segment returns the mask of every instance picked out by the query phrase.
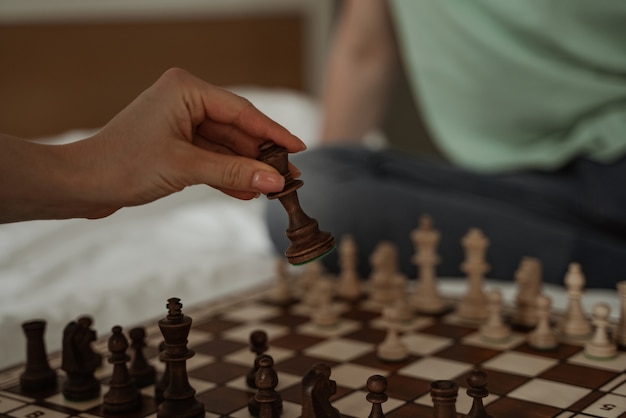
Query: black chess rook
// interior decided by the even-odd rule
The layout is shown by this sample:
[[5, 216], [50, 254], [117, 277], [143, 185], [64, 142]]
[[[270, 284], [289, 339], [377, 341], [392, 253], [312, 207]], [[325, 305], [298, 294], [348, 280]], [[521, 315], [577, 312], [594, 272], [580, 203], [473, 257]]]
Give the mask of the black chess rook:
[[179, 298], [170, 298], [167, 303], [168, 313], [166, 317], [160, 320], [158, 324], [164, 339], [165, 350], [160, 355], [160, 359], [170, 367], [168, 375], [169, 383], [163, 394], [164, 399], [157, 409], [157, 418], [203, 418], [205, 414], [204, 404], [198, 401], [195, 397], [196, 392], [189, 383], [186, 367], [186, 361], [196, 353], [187, 348], [187, 340], [192, 322], [191, 318], [186, 316], [182, 312], [182, 305]]
[[335, 241], [333, 236], [327, 232], [320, 231], [317, 221], [306, 214], [300, 206], [297, 191], [303, 184], [302, 180], [293, 179], [289, 170], [287, 152], [285, 148], [277, 145], [268, 140], [259, 147], [260, 153], [257, 159], [270, 165], [278, 170], [285, 179], [285, 186], [281, 192], [267, 194], [268, 199], [274, 199], [278, 198], [288, 214], [289, 224], [286, 233], [291, 243], [285, 254], [289, 262], [294, 265], [304, 264], [324, 256], [332, 251], [335, 247]]
[[39, 391], [45, 389], [57, 387], [57, 375], [55, 371], [51, 369], [48, 361], [44, 338], [46, 323], [42, 320], [33, 320], [22, 324], [22, 328], [26, 337], [27, 348], [26, 353], [26, 365], [24, 371], [19, 378], [21, 389], [25, 392]]

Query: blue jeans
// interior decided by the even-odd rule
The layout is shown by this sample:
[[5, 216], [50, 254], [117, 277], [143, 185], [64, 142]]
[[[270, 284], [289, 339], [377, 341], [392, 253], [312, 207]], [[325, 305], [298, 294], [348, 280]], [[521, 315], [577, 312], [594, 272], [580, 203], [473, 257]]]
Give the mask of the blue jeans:
[[[617, 281], [626, 280], [626, 175], [626, 158], [607, 166], [582, 159], [554, 172], [524, 172], [502, 175], [481, 175], [438, 162], [423, 160], [391, 150], [373, 151], [359, 146], [315, 148], [290, 158], [302, 172], [303, 187], [297, 190], [302, 207], [308, 215], [318, 220], [321, 229], [332, 233], [337, 240], [349, 233], [355, 238], [359, 253], [359, 271], [363, 278], [369, 274], [369, 255], [380, 241], [387, 240], [397, 244], [401, 270], [411, 279], [417, 276], [417, 267], [410, 262], [415, 250], [409, 236], [422, 214], [430, 214], [441, 236], [438, 252], [442, 260], [437, 270], [438, 276], [459, 277], [463, 275], [459, 268], [465, 256], [460, 241], [471, 227], [479, 227], [491, 239], [486, 258], [491, 267], [487, 277], [511, 280], [523, 256], [534, 256], [542, 261], [544, 282], [562, 284], [569, 262], [579, 262], [587, 279], [587, 287], [614, 288]], [[268, 207], [267, 219], [271, 237], [278, 251], [284, 252], [289, 243], [285, 235], [288, 218], [279, 201], [271, 201]], [[338, 272], [337, 251], [324, 259], [325, 267], [332, 272]]]

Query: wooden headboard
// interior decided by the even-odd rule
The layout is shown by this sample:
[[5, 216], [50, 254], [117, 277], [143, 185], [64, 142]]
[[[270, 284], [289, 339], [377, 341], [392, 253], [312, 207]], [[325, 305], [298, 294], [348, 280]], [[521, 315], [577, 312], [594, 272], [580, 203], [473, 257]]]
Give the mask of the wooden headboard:
[[206, 16], [192, 19], [109, 23], [71, 23], [0, 24], [0, 132], [30, 138], [51, 135], [77, 128], [92, 128], [101, 126], [155, 80], [166, 69], [173, 66], [181, 67], [212, 83], [219, 85], [249, 85], [290, 88], [303, 91], [306, 87], [305, 62], [305, 22], [301, 14], [284, 14], [274, 15], [211, 18]]

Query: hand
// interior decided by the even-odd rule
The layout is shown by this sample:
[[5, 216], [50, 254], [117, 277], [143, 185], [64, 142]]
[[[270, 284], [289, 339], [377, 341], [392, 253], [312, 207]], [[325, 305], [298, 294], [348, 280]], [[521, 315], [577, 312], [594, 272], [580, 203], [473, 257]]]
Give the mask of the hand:
[[[6, 159], [0, 159], [4, 167], [0, 171], [6, 174], [4, 181], [0, 180], [0, 198], [4, 195], [5, 221], [35, 219], [81, 217], [94, 218], [106, 216], [123, 207], [144, 204], [197, 184], [207, 184], [237, 198], [250, 199], [260, 194], [279, 191], [284, 187], [284, 178], [272, 167], [255, 159], [261, 143], [270, 140], [292, 152], [297, 152], [307, 148], [300, 140], [256, 109], [249, 101], [226, 90], [209, 84], [180, 69], [171, 69], [166, 72], [150, 87], [140, 95], [91, 138], [65, 145], [45, 145], [6, 140]], [[294, 176], [300, 175], [295, 168], [291, 167]], [[12, 198], [15, 202], [14, 208], [9, 207]]]

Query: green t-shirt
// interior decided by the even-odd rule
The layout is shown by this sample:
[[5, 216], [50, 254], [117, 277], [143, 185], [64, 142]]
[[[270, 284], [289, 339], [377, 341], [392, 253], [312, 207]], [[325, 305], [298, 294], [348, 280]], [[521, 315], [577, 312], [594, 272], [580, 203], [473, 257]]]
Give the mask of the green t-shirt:
[[494, 172], [523, 168], [538, 169], [554, 169], [579, 156], [586, 156], [599, 162], [612, 162], [626, 153], [626, 0], [390, 0], [398, 41], [412, 86], [432, 133], [443, 152], [455, 163], [481, 171]]

